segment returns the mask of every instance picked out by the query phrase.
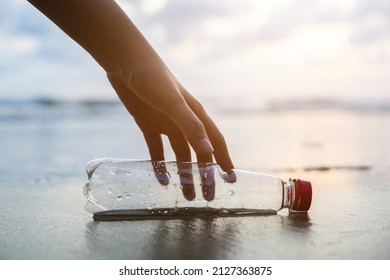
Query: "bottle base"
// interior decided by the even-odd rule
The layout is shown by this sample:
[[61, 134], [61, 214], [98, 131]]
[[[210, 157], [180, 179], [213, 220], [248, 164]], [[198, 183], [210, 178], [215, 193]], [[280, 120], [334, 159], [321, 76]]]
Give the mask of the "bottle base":
[[210, 217], [227, 217], [248, 216], [271, 215], [277, 214], [277, 211], [273, 210], [242, 209], [227, 209], [205, 208], [195, 208], [187, 207], [185, 208], [156, 208], [152, 210], [147, 209], [137, 210], [113, 210], [98, 212], [93, 214], [93, 219], [99, 221], [108, 221], [131, 220], [140, 220], [163, 219], [183, 219], [187, 218]]

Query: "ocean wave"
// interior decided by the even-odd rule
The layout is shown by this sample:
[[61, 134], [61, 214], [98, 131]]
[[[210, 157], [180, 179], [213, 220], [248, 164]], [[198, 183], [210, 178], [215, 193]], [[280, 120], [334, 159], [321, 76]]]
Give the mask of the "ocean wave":
[[59, 99], [48, 97], [35, 97], [37, 98], [25, 99], [0, 99], [0, 106], [14, 107], [15, 106], [44, 106], [48, 107], [53, 106], [82, 106], [86, 107], [101, 106], [116, 106], [121, 103], [116, 100], [93, 99], [71, 100], [67, 100]]
[[[65, 100], [46, 97], [37, 97], [29, 99], [0, 99], [0, 122], [18, 122], [35, 120], [44, 121], [52, 121], [62, 119], [72, 119], [79, 118], [84, 116], [88, 118], [111, 114], [116, 116], [118, 112], [124, 113], [125, 109], [121, 102], [115, 99], [103, 100], [96, 99], [74, 100], [69, 101]], [[280, 113], [278, 112], [300, 111], [304, 112], [334, 110], [349, 112], [390, 112], [390, 100], [380, 100], [376, 99], [368, 100], [342, 100], [326, 98], [291, 98], [287, 99], [274, 100], [266, 102], [237, 102], [225, 100], [223, 104], [215, 102], [211, 99], [206, 102], [208, 108], [223, 114], [237, 114], [242, 115], [273, 112]]]
[[268, 109], [271, 110], [324, 110], [363, 111], [367, 110], [370, 111], [390, 111], [390, 100], [349, 100], [343, 100], [323, 98], [315, 98], [311, 99], [291, 99], [275, 101], [268, 102]]
[[110, 100], [85, 100], [71, 101], [48, 98], [35, 98], [31, 99], [0, 99], [0, 122], [13, 122], [36, 121], [46, 121], [44, 122], [66, 119], [73, 119], [91, 115], [92, 113], [95, 117], [103, 114], [110, 114], [119, 110], [117, 109], [122, 107], [120, 101]]
[[258, 106], [254, 106], [253, 102], [249, 102], [247, 105], [227, 104], [226, 103], [220, 108], [224, 113], [245, 114], [273, 112], [306, 111], [334, 111], [357, 112], [390, 112], [390, 100], [379, 100], [375, 99], [369, 100], [343, 100], [323, 98], [313, 98], [311, 99], [299, 98], [291, 99], [275, 100], [259, 103]]

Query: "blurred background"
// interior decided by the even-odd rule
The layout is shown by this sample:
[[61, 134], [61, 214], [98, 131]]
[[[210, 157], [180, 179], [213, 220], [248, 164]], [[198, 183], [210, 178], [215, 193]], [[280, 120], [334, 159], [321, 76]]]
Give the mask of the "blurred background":
[[[142, 0], [122, 1], [118, 2], [155, 48], [182, 83], [199, 99], [224, 106], [261, 107], [297, 99], [310, 102], [335, 101], [358, 103], [373, 102], [377, 105], [389, 100], [390, 80], [390, 2], [385, 0], [317, 0], [313, 1], [293, 0], [245, 0], [241, 1], [223, 0], [206, 1], [158, 0]], [[117, 100], [107, 81], [104, 73], [88, 54], [25, 0], [2, 0], [0, 11], [0, 99], [25, 99], [40, 97], [69, 100], [92, 99], [105, 99]]]

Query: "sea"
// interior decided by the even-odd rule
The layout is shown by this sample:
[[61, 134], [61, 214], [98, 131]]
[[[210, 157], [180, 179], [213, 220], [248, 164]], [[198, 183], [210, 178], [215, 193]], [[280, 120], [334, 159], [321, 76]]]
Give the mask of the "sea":
[[[304, 215], [293, 215], [286, 210], [274, 215], [251, 217], [219, 217], [126, 221], [94, 221], [92, 215], [83, 208], [86, 202], [82, 189], [87, 180], [86, 165], [90, 160], [101, 158], [149, 159], [148, 151], [141, 132], [122, 104], [115, 100], [90, 100], [72, 101], [40, 97], [29, 99], [0, 99], [0, 259], [275, 259], [321, 260], [360, 259], [371, 260], [390, 259], [390, 148], [390, 100], [346, 100], [327, 98], [304, 98], [275, 100], [271, 102], [229, 102], [205, 98], [202, 103], [223, 133], [236, 168], [279, 176], [284, 179], [301, 178], [312, 182], [313, 188], [312, 208]], [[164, 137], [164, 149], [167, 160], [176, 160], [168, 142]]]

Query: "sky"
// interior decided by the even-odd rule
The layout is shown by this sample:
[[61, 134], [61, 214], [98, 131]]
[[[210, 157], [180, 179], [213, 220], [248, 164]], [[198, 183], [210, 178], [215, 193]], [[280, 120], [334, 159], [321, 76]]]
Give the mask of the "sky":
[[[239, 0], [118, 0], [118, 2], [164, 60], [170, 69], [194, 96], [234, 102], [253, 100], [274, 100], [301, 97], [313, 99], [327, 97], [346, 99], [390, 99], [390, 1], [386, 0]], [[111, 99], [116, 97], [105, 77], [105, 73], [89, 55], [43, 15], [25, 0], [0, 0], [0, 98], [29, 98], [39, 96], [67, 99], [86, 99], [90, 98]]]

